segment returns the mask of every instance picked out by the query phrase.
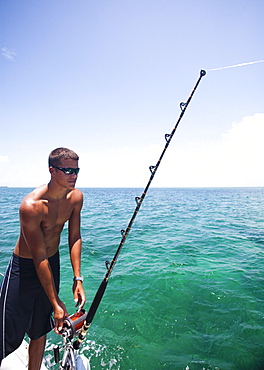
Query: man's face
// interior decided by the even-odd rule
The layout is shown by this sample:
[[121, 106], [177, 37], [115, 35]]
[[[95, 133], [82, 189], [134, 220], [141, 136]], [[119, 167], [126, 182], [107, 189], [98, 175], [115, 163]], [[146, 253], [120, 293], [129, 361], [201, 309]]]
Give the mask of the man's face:
[[[78, 176], [75, 172], [70, 169], [74, 169], [78, 169], [78, 160], [67, 159], [63, 160], [62, 160], [60, 165], [56, 167], [58, 167], [59, 168], [51, 167], [51, 169], [50, 169], [52, 177], [52, 180], [62, 187], [67, 189], [71, 189], [75, 188], [75, 184]], [[69, 172], [73, 173], [68, 174], [63, 171]], [[65, 169], [69, 169], [71, 170], [68, 171]]]

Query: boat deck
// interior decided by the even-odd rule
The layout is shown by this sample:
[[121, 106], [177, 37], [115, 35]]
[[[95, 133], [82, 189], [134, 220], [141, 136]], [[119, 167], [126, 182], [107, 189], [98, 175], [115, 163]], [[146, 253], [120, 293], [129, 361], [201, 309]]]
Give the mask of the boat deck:
[[[23, 341], [19, 348], [8, 356], [2, 361], [1, 370], [24, 370], [28, 368], [28, 344], [24, 339]], [[47, 369], [42, 363], [41, 370], [47, 370]]]

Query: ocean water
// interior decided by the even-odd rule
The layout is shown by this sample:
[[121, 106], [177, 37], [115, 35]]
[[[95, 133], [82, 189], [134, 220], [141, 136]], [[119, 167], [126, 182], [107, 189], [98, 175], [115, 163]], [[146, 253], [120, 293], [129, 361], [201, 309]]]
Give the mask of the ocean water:
[[[232, 188], [164, 189], [150, 188], [115, 266], [106, 291], [81, 350], [90, 359], [91, 369], [150, 370], [162, 369], [191, 370], [257, 370], [264, 369], [264, 188]], [[82, 231], [83, 245], [82, 268], [88, 308], [106, 272], [105, 261], [112, 259], [121, 239], [120, 230], [126, 228], [136, 206], [134, 198], [141, 195], [142, 189], [88, 189], [84, 191], [84, 204], [82, 214]], [[0, 240], [0, 272], [4, 272], [19, 232], [18, 208], [21, 200], [31, 189], [0, 188], [1, 235]], [[71, 292], [72, 274], [68, 254], [66, 225], [62, 233], [60, 250], [62, 270], [60, 298], [65, 302], [70, 313], [76, 312]], [[46, 356], [53, 366], [52, 345], [61, 343], [60, 337], [52, 332], [48, 337]]]

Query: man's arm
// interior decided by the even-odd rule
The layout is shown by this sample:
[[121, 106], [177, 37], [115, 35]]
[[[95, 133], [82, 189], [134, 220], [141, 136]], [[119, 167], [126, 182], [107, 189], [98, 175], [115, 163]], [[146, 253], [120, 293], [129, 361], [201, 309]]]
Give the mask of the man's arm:
[[[82, 207], [83, 201], [83, 197], [82, 192], [76, 189], [76, 195], [77, 199], [76, 204], [72, 212], [71, 216], [69, 220], [69, 237], [68, 235], [69, 242], [70, 256], [73, 272], [74, 277], [81, 277], [81, 258], [82, 242], [80, 230], [80, 220], [81, 216], [80, 215]], [[81, 281], [74, 281], [72, 290], [73, 289], [74, 298], [77, 307], [79, 304], [79, 310], [83, 307], [86, 301], [84, 290]]]
[[55, 331], [57, 334], [62, 329], [63, 321], [68, 315], [65, 305], [60, 300], [57, 293], [54, 282], [53, 275], [48, 259], [46, 247], [43, 234], [41, 227], [41, 223], [43, 218], [43, 205], [41, 202], [25, 201], [21, 204], [20, 211], [20, 219], [22, 235], [31, 253], [38, 277], [54, 309]]

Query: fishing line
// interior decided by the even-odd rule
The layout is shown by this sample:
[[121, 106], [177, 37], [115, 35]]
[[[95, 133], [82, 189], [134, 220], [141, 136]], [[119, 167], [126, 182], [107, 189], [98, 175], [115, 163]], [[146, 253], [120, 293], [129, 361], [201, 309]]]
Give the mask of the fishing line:
[[[116, 263], [118, 257], [129, 233], [136, 217], [145, 197], [158, 168], [163, 157], [179, 124], [194, 94], [203, 76], [205, 76], [206, 72], [205, 70], [200, 70], [200, 76], [195, 85], [186, 103], [181, 101], [180, 105], [181, 113], [173, 129], [170, 134], [165, 134], [165, 146], [155, 166], [150, 166], [149, 169], [151, 173], [150, 178], [141, 196], [135, 198], [136, 203], [136, 207], [128, 225], [126, 230], [121, 230], [122, 237], [120, 243], [114, 256], [111, 262], [106, 261], [106, 267], [107, 271], [104, 278], [101, 283], [94, 298], [86, 317], [85, 322], [85, 333], [87, 333], [89, 327], [93, 319], [105, 291], [109, 278]], [[84, 338], [84, 331], [81, 336], [74, 344], [74, 348], [77, 349], [79, 348]]]
[[264, 62], [264, 60], [259, 60], [261, 61], [256, 61], [244, 63], [242, 63], [234, 65], [228, 66], [217, 68], [212, 69], [208, 69], [207, 72], [219, 70], [232, 68], [244, 66], [253, 64], [260, 63]]

